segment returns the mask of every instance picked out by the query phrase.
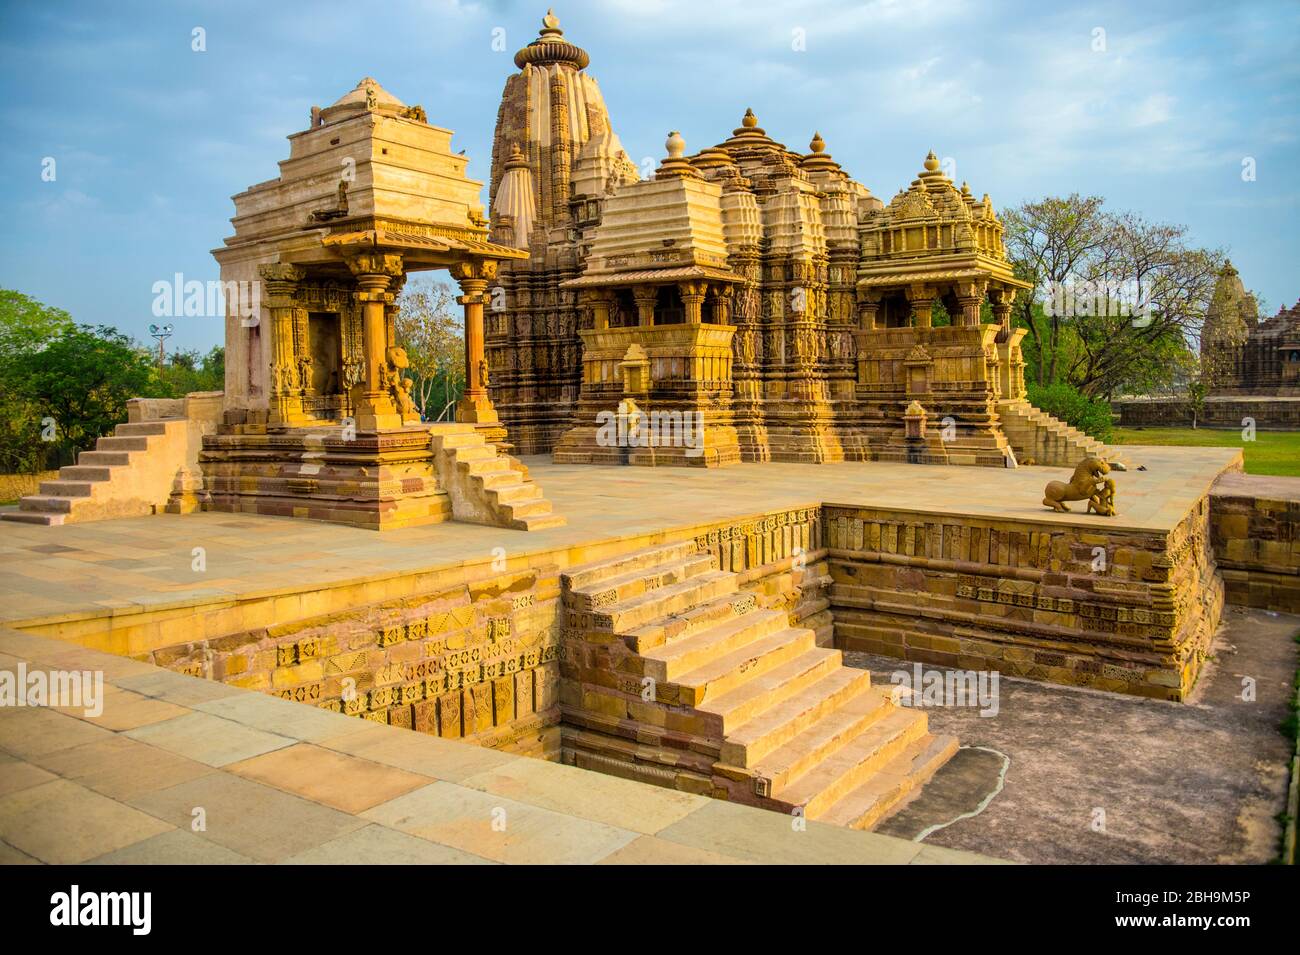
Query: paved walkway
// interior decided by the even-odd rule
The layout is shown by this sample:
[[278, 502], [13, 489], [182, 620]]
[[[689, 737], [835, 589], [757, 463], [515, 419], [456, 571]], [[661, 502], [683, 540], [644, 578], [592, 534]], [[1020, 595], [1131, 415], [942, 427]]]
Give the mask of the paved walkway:
[[[569, 524], [533, 533], [454, 522], [382, 533], [294, 519], [208, 513], [143, 517], [49, 527], [0, 522], [0, 623], [20, 625], [123, 611], [153, 610], [401, 576], [434, 568], [487, 564], [502, 553], [510, 559], [545, 553], [560, 565], [591, 559], [593, 545], [652, 535], [686, 536], [694, 528], [780, 509], [831, 503], [1053, 523], [1101, 523], [1103, 519], [1081, 513], [1056, 514], [1041, 506], [1044, 484], [1069, 475], [1063, 469], [942, 467], [876, 462], [827, 465], [747, 464], [716, 470], [555, 465], [542, 458], [527, 459], [534, 477]], [[1143, 463], [1149, 470], [1117, 473], [1119, 516], [1103, 521], [1106, 527], [1166, 530], [1173, 526], [1241, 453], [1233, 448], [1124, 448], [1134, 464]], [[196, 554], [202, 554], [202, 570], [196, 570]]]
[[0, 668], [17, 674], [20, 666], [103, 671], [106, 685], [102, 715], [91, 718], [83, 710], [0, 706], [0, 863], [310, 863], [314, 864], [505, 863], [697, 864], [732, 863], [836, 863], [965, 864], [994, 861], [976, 855], [812, 822], [796, 831], [789, 817], [385, 726], [166, 671], [149, 665], [0, 628]]

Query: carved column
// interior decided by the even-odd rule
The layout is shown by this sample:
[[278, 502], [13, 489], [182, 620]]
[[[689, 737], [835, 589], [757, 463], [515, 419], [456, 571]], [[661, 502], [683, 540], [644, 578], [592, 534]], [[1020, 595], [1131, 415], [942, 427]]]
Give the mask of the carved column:
[[913, 286], [908, 289], [907, 298], [912, 311], [913, 323], [914, 328], [930, 328], [932, 323], [932, 313], [935, 290], [928, 286]]
[[585, 304], [590, 306], [592, 315], [593, 329], [598, 330], [605, 330], [609, 328], [609, 322], [612, 300], [612, 296], [607, 290], [589, 290], [582, 297]]
[[686, 324], [697, 325], [702, 323], [702, 307], [705, 297], [707, 285], [702, 282], [685, 282], [679, 284], [678, 288], [684, 307]]
[[967, 282], [958, 284], [955, 288], [956, 297], [961, 309], [961, 315], [955, 317], [959, 326], [970, 327], [980, 325], [981, 307], [986, 291], [986, 282]]
[[369, 253], [351, 257], [347, 262], [356, 279], [357, 289], [355, 296], [362, 310], [362, 330], [364, 361], [364, 378], [359, 386], [360, 394], [353, 397], [353, 406], [358, 430], [371, 431], [400, 428], [402, 422], [388, 388], [387, 359], [388, 340], [386, 307], [394, 298], [387, 290], [394, 279], [402, 275], [402, 260], [399, 254]]
[[654, 311], [657, 300], [658, 290], [656, 286], [642, 286], [633, 289], [633, 297], [638, 310], [638, 326], [647, 328], [654, 326]]
[[295, 320], [297, 284], [307, 276], [303, 270], [286, 263], [260, 265], [259, 275], [266, 288], [267, 295], [266, 302], [271, 321], [272, 352], [268, 417], [270, 425], [297, 426], [306, 423], [302, 402], [302, 389], [305, 383], [301, 380], [299, 358], [295, 344]]
[[877, 329], [877, 320], [881, 304], [879, 292], [860, 296], [858, 303], [859, 325], [861, 331], [873, 331]]
[[997, 385], [1000, 399], [1016, 400], [1024, 396], [1023, 383], [1017, 384], [1016, 364], [1018, 360], [1023, 368], [1023, 361], [1020, 357], [1019, 339], [1023, 337], [1024, 331], [1018, 336], [1013, 334], [1011, 323], [1011, 313], [1014, 291], [1000, 288], [992, 288], [989, 293], [994, 320], [1000, 328], [994, 340], [998, 358]]
[[732, 285], [724, 283], [713, 287], [712, 293], [714, 305], [713, 324], [730, 324], [730, 311], [734, 289]]
[[498, 417], [489, 397], [487, 387], [487, 366], [484, 350], [483, 308], [486, 289], [497, 272], [497, 263], [493, 260], [472, 260], [458, 265], [453, 271], [463, 294], [457, 300], [464, 307], [466, 384], [464, 393], [457, 407], [457, 421], [484, 424], [498, 422]]

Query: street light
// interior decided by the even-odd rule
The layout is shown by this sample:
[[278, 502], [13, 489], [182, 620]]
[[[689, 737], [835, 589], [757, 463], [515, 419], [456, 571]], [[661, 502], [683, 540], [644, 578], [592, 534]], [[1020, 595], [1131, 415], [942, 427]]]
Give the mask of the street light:
[[160, 368], [164, 365], [165, 351], [164, 347], [166, 339], [170, 337], [173, 333], [174, 328], [172, 324], [159, 325], [152, 323], [149, 327], [150, 334], [158, 341], [158, 364]]

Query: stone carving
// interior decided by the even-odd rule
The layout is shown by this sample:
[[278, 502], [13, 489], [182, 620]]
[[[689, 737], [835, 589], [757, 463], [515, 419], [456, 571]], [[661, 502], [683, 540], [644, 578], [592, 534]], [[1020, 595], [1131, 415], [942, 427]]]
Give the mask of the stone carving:
[[1089, 499], [1087, 511], [1096, 513], [1101, 516], [1112, 516], [1116, 515], [1115, 504], [1115, 483], [1113, 478], [1107, 477], [1099, 484], [1097, 489]]
[[1107, 513], [1101, 509], [1109, 506], [1109, 516], [1114, 514], [1114, 481], [1106, 476], [1111, 470], [1106, 461], [1095, 457], [1087, 457], [1076, 467], [1070, 482], [1052, 481], [1046, 485], [1043, 505], [1059, 512], [1068, 512], [1069, 508], [1064, 505], [1066, 501], [1089, 501], [1089, 511], [1094, 509], [1093, 498], [1097, 497], [1097, 513]]

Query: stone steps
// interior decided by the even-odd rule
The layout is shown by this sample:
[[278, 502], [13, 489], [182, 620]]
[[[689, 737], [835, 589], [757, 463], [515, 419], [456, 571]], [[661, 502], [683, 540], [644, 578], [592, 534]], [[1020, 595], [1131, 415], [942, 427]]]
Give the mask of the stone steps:
[[790, 742], [815, 723], [856, 696], [866, 693], [871, 686], [870, 675], [867, 671], [842, 666], [829, 672], [821, 679], [763, 710], [760, 714], [726, 735], [722, 748], [722, 761], [738, 766], [752, 768], [775, 750]]
[[[832, 758], [844, 747], [861, 742], [871, 725], [900, 711], [890, 705], [891, 699], [879, 688], [873, 688], [854, 695], [843, 705], [826, 712], [785, 743], [758, 760], [751, 768], [770, 783], [770, 793], [778, 798], [797, 781], [802, 781], [816, 770], [828, 776], [826, 782], [837, 782], [842, 774], [829, 772], [833, 769]], [[825, 787], [819, 787], [801, 794], [802, 798], [791, 804], [802, 805]], [[882, 740], [888, 741], [895, 735], [891, 732], [882, 735]]]
[[767, 673], [750, 680], [728, 693], [705, 702], [700, 708], [704, 712], [717, 715], [724, 737], [741, 728], [759, 714], [831, 674], [844, 669], [841, 651], [819, 647]]
[[22, 497], [18, 510], [0, 513], [0, 520], [50, 525], [114, 517], [152, 514], [166, 504], [176, 470], [184, 463], [185, 432], [188, 423], [183, 419], [165, 419], [156, 421], [118, 424], [113, 435], [98, 438], [95, 449], [80, 452], [76, 464], [60, 468], [58, 480], [41, 482], [38, 494]]
[[[779, 803], [792, 807], [802, 807], [806, 818], [815, 819], [850, 792], [867, 782], [868, 778], [911, 744], [927, 735], [927, 721], [924, 712], [895, 707], [885, 701], [878, 708], [889, 712], [858, 714], [854, 735], [830, 738], [824, 742], [827, 751], [820, 760], [794, 777], [783, 776], [779, 787], [774, 782], [772, 795]], [[876, 689], [877, 700], [882, 698], [883, 691]]]
[[684, 558], [671, 560], [656, 567], [653, 573], [637, 570], [599, 581], [584, 589], [571, 591], [576, 606], [581, 609], [596, 611], [662, 587], [713, 569], [713, 562], [710, 556], [693, 554]]
[[[788, 611], [758, 607], [754, 595], [739, 590], [737, 575], [716, 570], [712, 555], [698, 553], [692, 541], [657, 546], [573, 569], [562, 575], [565, 606], [581, 626], [568, 632], [581, 681], [567, 718], [578, 728], [568, 734], [568, 759], [591, 768], [788, 812], [797, 808], [811, 819], [833, 813], [859, 829], [874, 825], [951, 755], [949, 741], [931, 737], [924, 712], [900, 708], [889, 689], [872, 687], [869, 672], [844, 666], [840, 651], [817, 646], [814, 630], [790, 625]], [[649, 703], [638, 691], [639, 676], [654, 680], [654, 697]]]
[[430, 427], [430, 437], [440, 481], [452, 497], [453, 515], [458, 519], [524, 530], [535, 530], [566, 524], [564, 517], [554, 513], [551, 503], [543, 497], [541, 489], [528, 477], [527, 469], [491, 444], [471, 424], [443, 424]]
[[738, 587], [734, 574], [710, 570], [710, 571], [656, 588], [607, 607], [595, 614], [594, 628], [619, 634], [651, 621], [691, 607], [700, 602], [726, 594], [734, 594]]
[[750, 641], [683, 674], [670, 684], [677, 689], [676, 698], [680, 704], [696, 707], [708, 698], [720, 695], [749, 679], [767, 672], [816, 646], [815, 634], [807, 628], [786, 628]]
[[577, 592], [589, 589], [597, 583], [618, 576], [624, 576], [638, 570], [651, 568], [663, 563], [698, 555], [693, 539], [641, 549], [612, 559], [574, 567], [561, 575], [562, 583], [567, 591]]
[[672, 641], [642, 654], [643, 674], [661, 682], [670, 682], [720, 656], [752, 643], [758, 639], [788, 627], [787, 615], [781, 611], [757, 609], [684, 638]]
[[913, 742], [878, 771], [865, 783], [847, 794], [817, 817], [819, 821], [856, 829], [873, 828], [884, 816], [900, 807], [904, 800], [918, 790], [959, 749], [956, 737], [929, 735]]

